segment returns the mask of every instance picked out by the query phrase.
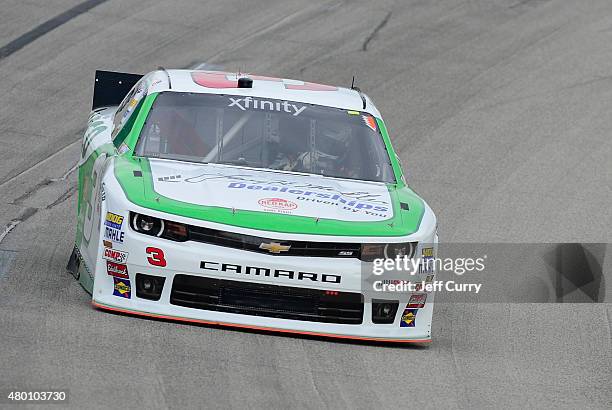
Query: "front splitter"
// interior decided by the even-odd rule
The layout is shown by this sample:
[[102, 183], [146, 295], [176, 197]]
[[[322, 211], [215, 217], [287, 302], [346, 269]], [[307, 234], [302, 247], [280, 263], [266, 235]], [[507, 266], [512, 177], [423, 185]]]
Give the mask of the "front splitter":
[[144, 317], [168, 320], [186, 323], [192, 323], [206, 325], [252, 330], [276, 333], [293, 334], [298, 335], [336, 339], [376, 342], [412, 344], [429, 343], [433, 340], [430, 339], [403, 339], [381, 338], [357, 336], [341, 335], [320, 332], [302, 331], [240, 324], [222, 322], [180, 317], [178, 316], [164, 315], [109, 306], [98, 302], [92, 301], [92, 305], [96, 308], [108, 311]]

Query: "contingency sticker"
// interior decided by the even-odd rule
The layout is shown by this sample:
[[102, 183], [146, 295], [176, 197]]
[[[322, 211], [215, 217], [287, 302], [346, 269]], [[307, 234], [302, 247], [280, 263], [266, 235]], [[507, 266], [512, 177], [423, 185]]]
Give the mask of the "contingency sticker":
[[431, 247], [427, 247], [429, 248], [423, 248], [422, 251], [422, 255], [424, 258], [429, 257], [433, 257], [433, 248]]
[[105, 247], [103, 251], [103, 256], [102, 254], [103, 259], [114, 262], [120, 264], [124, 264], [127, 260], [128, 256], [128, 252], [126, 252], [107, 247]]
[[419, 308], [423, 308], [425, 304], [427, 296], [427, 294], [412, 294], [409, 300], [407, 307], [410, 308], [417, 309]]
[[362, 118], [365, 124], [371, 129], [376, 132], [377, 131], [377, 127], [375, 119], [372, 116], [368, 115], [362, 115]]
[[120, 278], [113, 277], [114, 285], [113, 295], [116, 296], [125, 298], [130, 299], [131, 297], [131, 285], [129, 280]]
[[108, 275], [120, 278], [127, 279], [129, 278], [127, 267], [127, 265], [123, 264], [121, 264], [109, 261], [106, 261], [107, 267], [107, 271]]
[[116, 242], [123, 243], [124, 239], [124, 233], [122, 229], [123, 216], [119, 215], [109, 212], [108, 211], [106, 215], [105, 226], [105, 237], [111, 241]]
[[402, 315], [401, 321], [400, 323], [400, 327], [415, 327], [415, 321], [418, 310], [419, 309], [405, 309]]
[[129, 150], [129, 147], [124, 143], [123, 143], [119, 146], [118, 151], [119, 154], [123, 154]]
[[419, 267], [419, 274], [430, 274], [434, 272], [435, 264], [433, 252], [433, 247], [427, 248], [422, 248], [422, 258], [421, 263]]

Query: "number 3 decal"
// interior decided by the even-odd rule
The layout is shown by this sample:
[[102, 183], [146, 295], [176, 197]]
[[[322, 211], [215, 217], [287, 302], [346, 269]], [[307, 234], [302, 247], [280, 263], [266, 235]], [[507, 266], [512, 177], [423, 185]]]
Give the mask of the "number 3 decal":
[[150, 264], [155, 266], [164, 267], [165, 267], [167, 263], [166, 262], [164, 253], [161, 249], [153, 247], [147, 247], [145, 252], [149, 255], [147, 259]]

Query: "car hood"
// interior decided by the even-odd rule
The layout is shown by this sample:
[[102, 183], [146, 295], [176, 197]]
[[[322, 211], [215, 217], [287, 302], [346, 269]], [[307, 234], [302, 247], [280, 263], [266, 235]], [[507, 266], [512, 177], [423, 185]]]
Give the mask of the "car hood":
[[348, 236], [401, 236], [413, 233], [418, 230], [425, 208], [424, 202], [412, 191], [406, 187], [399, 188], [394, 184], [358, 181], [309, 175], [214, 164], [201, 164], [161, 159], [132, 158], [127, 156], [120, 156], [115, 159], [114, 173], [126, 196], [134, 204], [159, 211], [202, 220], [247, 228], [277, 232]]
[[393, 217], [393, 205], [389, 191], [384, 183], [365, 182], [324, 177], [317, 175], [306, 175], [213, 164], [197, 164], [163, 160], [150, 160], [151, 176], [155, 192], [171, 199], [196, 205], [226, 208], [234, 210], [244, 210], [343, 221], [364, 222], [384, 221]]

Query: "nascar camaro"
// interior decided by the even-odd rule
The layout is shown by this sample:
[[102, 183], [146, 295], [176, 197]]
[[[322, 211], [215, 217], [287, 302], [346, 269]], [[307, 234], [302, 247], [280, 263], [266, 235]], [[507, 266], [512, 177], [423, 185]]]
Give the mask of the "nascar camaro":
[[212, 71], [174, 70], [160, 69], [145, 75], [96, 71], [93, 107], [83, 139], [78, 181], [78, 211], [75, 247], [67, 267], [91, 295], [93, 305], [101, 309], [166, 319], [335, 337], [390, 341], [422, 342], [431, 340], [433, 297], [417, 287], [409, 300], [380, 299], [368, 291], [367, 268], [377, 259], [432, 254], [437, 245], [437, 222], [431, 208], [408, 187], [381, 116], [371, 100], [359, 90], [286, 79]]

